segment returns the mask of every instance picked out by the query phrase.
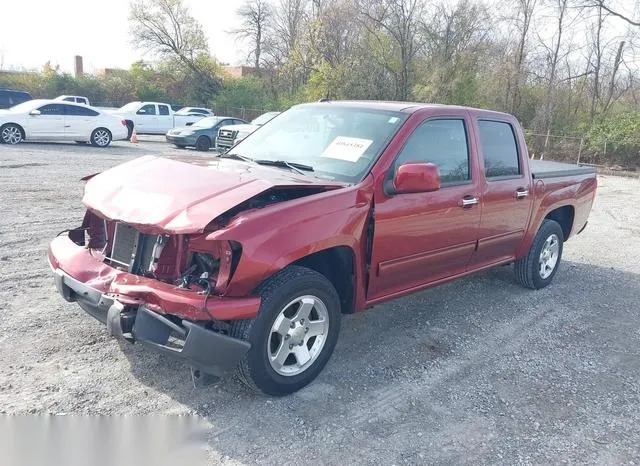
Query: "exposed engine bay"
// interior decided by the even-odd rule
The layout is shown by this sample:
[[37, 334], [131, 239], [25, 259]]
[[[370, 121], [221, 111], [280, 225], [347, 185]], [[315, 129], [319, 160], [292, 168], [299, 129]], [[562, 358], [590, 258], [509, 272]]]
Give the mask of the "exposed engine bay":
[[[241, 245], [232, 241], [203, 241], [202, 235], [176, 235], [143, 233], [130, 224], [103, 219], [88, 209], [81, 228], [69, 231], [70, 238], [77, 244], [89, 249], [112, 267], [125, 272], [170, 283], [184, 289], [195, 290], [206, 295], [222, 293], [239, 260]], [[249, 211], [326, 191], [326, 187], [302, 186], [286, 188], [272, 188], [249, 199], [226, 212], [210, 223], [206, 230], [211, 231], [225, 226], [235, 217]]]

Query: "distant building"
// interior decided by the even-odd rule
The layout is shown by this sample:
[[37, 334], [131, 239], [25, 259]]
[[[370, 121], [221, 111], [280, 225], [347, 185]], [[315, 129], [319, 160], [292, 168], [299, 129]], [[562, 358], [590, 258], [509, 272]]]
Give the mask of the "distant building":
[[254, 67], [246, 66], [223, 66], [223, 74], [227, 77], [233, 79], [237, 79], [248, 76], [260, 76], [263, 71]]
[[96, 69], [95, 74], [96, 72], [96, 76], [102, 77], [106, 77], [114, 75], [121, 73], [126, 72], [126, 70], [119, 68], [104, 68], [100, 69]]

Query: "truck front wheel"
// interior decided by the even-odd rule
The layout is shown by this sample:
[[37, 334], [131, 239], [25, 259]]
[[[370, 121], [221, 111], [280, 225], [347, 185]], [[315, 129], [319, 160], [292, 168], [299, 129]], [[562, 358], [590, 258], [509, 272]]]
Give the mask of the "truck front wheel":
[[329, 360], [338, 338], [341, 314], [339, 297], [331, 282], [323, 275], [306, 267], [289, 266], [265, 281], [256, 291], [261, 297], [261, 304], [258, 316], [253, 319], [235, 321], [231, 328], [231, 336], [249, 341], [252, 347], [238, 367], [238, 374], [241, 381], [254, 390], [277, 396], [287, 395], [300, 389], [314, 380]]
[[533, 241], [527, 256], [515, 262], [515, 273], [516, 279], [522, 286], [533, 289], [540, 289], [546, 287], [552, 280], [559, 266], [563, 250], [563, 231], [559, 223], [553, 220], [545, 219], [542, 224]]

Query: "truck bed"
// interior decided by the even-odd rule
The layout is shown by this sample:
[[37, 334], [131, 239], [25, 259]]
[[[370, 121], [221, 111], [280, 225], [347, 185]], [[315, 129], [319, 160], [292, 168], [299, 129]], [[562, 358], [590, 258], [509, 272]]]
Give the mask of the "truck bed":
[[557, 162], [540, 160], [529, 160], [530, 170], [533, 178], [536, 179], [551, 178], [569, 176], [583, 175], [596, 173], [595, 168]]

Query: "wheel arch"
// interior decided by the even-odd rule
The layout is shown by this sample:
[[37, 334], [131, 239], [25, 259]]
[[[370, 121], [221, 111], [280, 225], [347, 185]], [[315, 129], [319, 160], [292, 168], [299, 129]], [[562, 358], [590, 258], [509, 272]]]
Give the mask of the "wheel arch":
[[517, 259], [524, 257], [528, 252], [533, 242], [535, 236], [543, 224], [544, 220], [548, 219], [553, 220], [559, 223], [563, 232], [563, 242], [567, 241], [573, 232], [575, 216], [575, 207], [573, 203], [564, 200], [556, 202], [549, 206], [544, 206], [539, 209], [542, 211], [538, 213], [530, 224], [523, 241], [520, 246], [516, 254]]
[[568, 204], [563, 206], [555, 208], [545, 215], [544, 219], [553, 220], [560, 224], [563, 231], [563, 241], [567, 241], [571, 234], [572, 233], [575, 215], [575, 208], [572, 204]]
[[20, 130], [21, 131], [23, 140], [26, 139], [26, 132], [23, 126], [19, 123], [18, 123], [10, 121], [0, 125], [0, 130], [8, 125], [13, 125], [17, 126]]
[[355, 265], [356, 258], [353, 249], [348, 246], [334, 246], [308, 255], [300, 258], [290, 264], [306, 267], [316, 271], [326, 277], [332, 284], [336, 290], [340, 299], [342, 314], [349, 314], [355, 312], [355, 278], [356, 274]]

